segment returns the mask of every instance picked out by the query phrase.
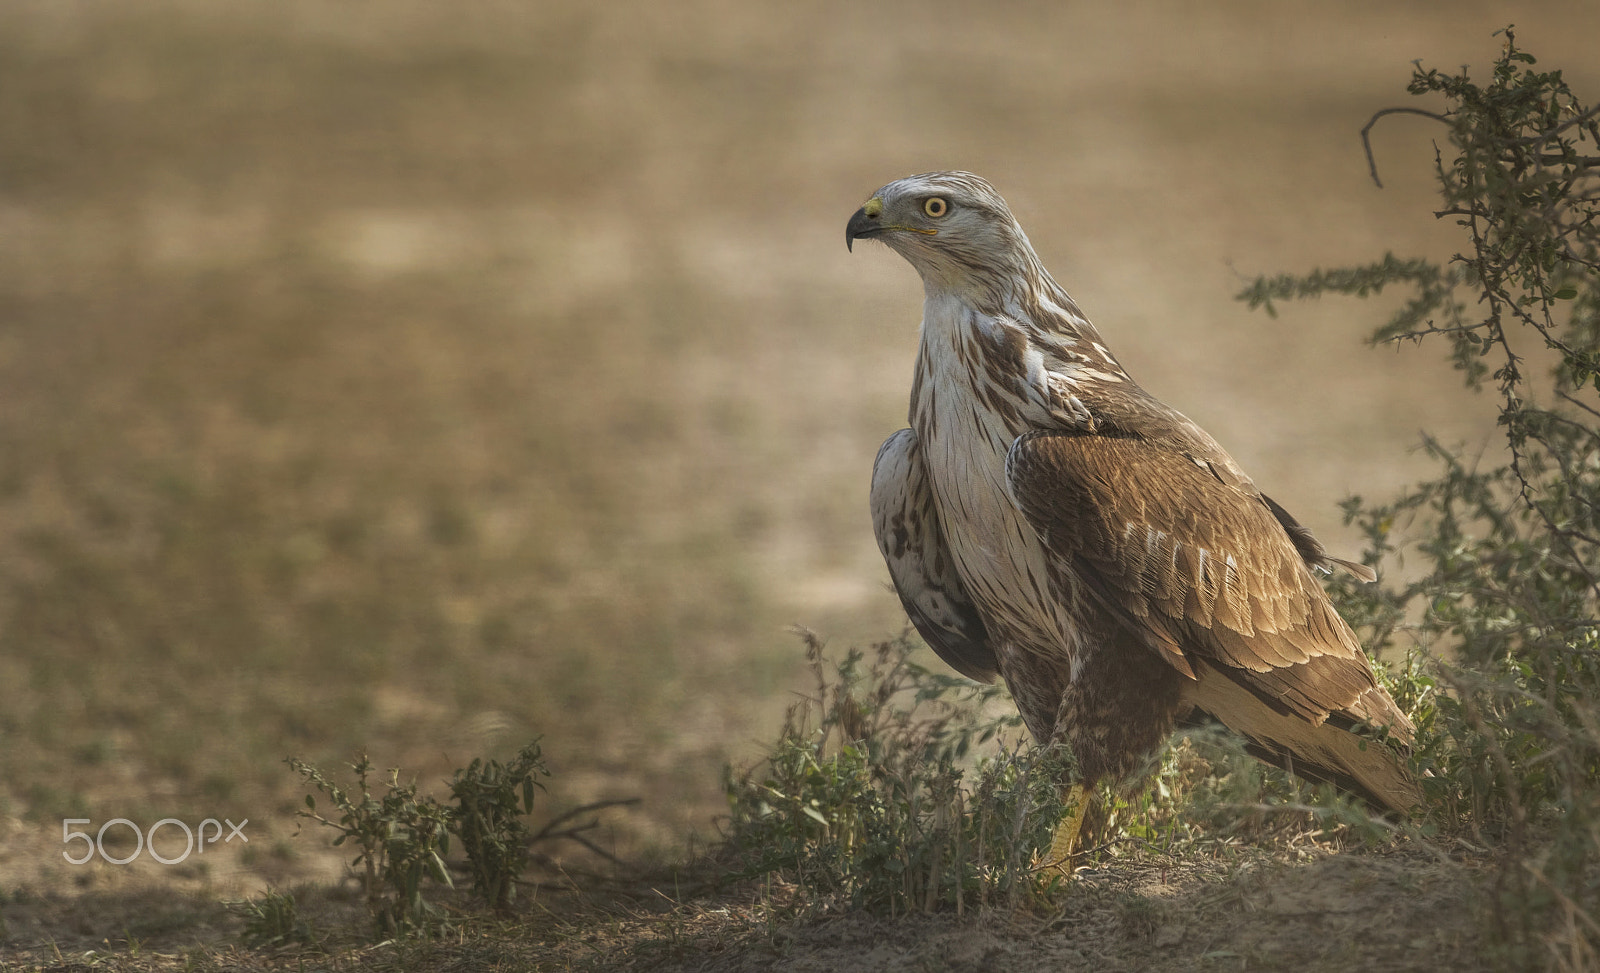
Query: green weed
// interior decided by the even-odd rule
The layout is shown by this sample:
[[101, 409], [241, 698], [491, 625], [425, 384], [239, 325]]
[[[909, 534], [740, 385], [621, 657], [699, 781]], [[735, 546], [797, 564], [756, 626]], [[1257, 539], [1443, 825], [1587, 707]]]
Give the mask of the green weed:
[[544, 786], [536, 777], [549, 775], [537, 740], [525, 745], [508, 765], [492, 760], [474, 759], [468, 767], [457, 770], [449, 789], [456, 803], [449, 820], [450, 830], [460, 838], [473, 880], [473, 888], [494, 910], [507, 911], [516, 899], [516, 880], [528, 864], [530, 833], [524, 819], [532, 812], [535, 790]]
[[516, 900], [516, 889], [538, 843], [571, 839], [605, 857], [605, 853], [584, 835], [595, 823], [570, 823], [579, 816], [632, 801], [605, 801], [570, 809], [532, 833], [525, 820], [533, 811], [535, 794], [545, 787], [539, 778], [549, 776], [538, 739], [525, 744], [509, 762], [480, 758], [457, 770], [448, 785], [452, 803], [447, 804], [420, 792], [415, 782], [400, 784], [400, 770], [390, 769], [382, 795], [376, 794], [370, 781], [373, 765], [364, 753], [349, 765], [355, 776], [354, 787], [343, 786], [303, 760], [289, 758], [286, 762], [332, 805], [338, 819], [320, 814], [315, 794], [307, 794], [299, 815], [337, 830], [336, 846], [352, 841], [358, 850], [351, 864], [362, 870], [368, 906], [380, 936], [440, 931], [446, 923], [444, 912], [424, 896], [426, 883], [455, 888], [447, 862], [453, 837], [459, 840], [474, 893], [497, 912], [508, 912]]
[[301, 916], [294, 893], [270, 889], [261, 896], [251, 899], [228, 903], [228, 911], [245, 922], [241, 938], [245, 945], [256, 948], [279, 946], [291, 943], [309, 944], [315, 939], [309, 922]]
[[1050, 755], [1013, 746], [977, 761], [972, 750], [1021, 722], [1001, 705], [1003, 691], [924, 669], [909, 660], [914, 645], [906, 635], [874, 645], [870, 657], [852, 649], [838, 662], [828, 659], [822, 642], [808, 631], [802, 635], [817, 691], [791, 707], [779, 738], [765, 762], [742, 773], [728, 772], [725, 779], [730, 806], [729, 839], [747, 875], [778, 875], [807, 890], [806, 907], [848, 906], [893, 914], [950, 907], [959, 911], [1000, 901], [1019, 902], [1039, 894], [1057, 877], [1031, 868], [1031, 850], [1044, 844], [1063, 811]]
[[339, 818], [333, 820], [319, 813], [315, 796], [307, 793], [301, 815], [338, 831], [335, 847], [351, 840], [359, 850], [352, 864], [362, 869], [367, 902], [380, 936], [433, 931], [443, 924], [443, 913], [423, 897], [424, 879], [454, 887], [444, 857], [449, 851], [449, 810], [430, 797], [418, 796], [416, 783], [400, 784], [398, 769], [390, 769], [384, 794], [375, 796], [369, 779], [373, 766], [363, 753], [350, 766], [356, 777], [354, 790], [347, 790], [313, 766], [291, 757], [286, 762], [331, 803]]

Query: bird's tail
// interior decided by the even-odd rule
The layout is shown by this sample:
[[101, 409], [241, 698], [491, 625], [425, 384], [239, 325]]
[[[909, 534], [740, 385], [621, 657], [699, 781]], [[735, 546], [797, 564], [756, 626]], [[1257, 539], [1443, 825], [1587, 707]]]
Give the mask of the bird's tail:
[[[1198, 712], [1210, 715], [1246, 739], [1248, 753], [1309, 780], [1329, 782], [1364, 799], [1376, 809], [1404, 813], [1421, 804], [1423, 795], [1396, 750], [1372, 736], [1351, 731], [1352, 722], [1335, 717], [1316, 725], [1297, 715], [1282, 713], [1220, 672], [1204, 668], [1187, 694]], [[1392, 727], [1402, 743], [1409, 740], [1409, 726], [1403, 724]]]

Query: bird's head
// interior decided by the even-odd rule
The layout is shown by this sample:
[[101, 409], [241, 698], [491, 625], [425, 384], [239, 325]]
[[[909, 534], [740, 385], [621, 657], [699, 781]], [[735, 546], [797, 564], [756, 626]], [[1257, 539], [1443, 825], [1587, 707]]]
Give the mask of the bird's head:
[[908, 176], [883, 186], [850, 218], [846, 232], [847, 248], [858, 238], [877, 238], [906, 259], [919, 273], [930, 292], [953, 292], [977, 299], [1005, 300], [1015, 282], [1041, 279], [1045, 274], [1028, 240], [1003, 199], [986, 180], [967, 172], [949, 171]]

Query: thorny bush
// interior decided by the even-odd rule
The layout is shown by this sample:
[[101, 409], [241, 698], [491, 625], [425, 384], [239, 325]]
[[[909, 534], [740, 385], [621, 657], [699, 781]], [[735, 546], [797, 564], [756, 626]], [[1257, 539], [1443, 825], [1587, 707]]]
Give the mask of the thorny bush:
[[1493, 850], [1499, 866], [1490, 926], [1508, 965], [1590, 970], [1600, 964], [1600, 678], [1600, 154], [1600, 110], [1582, 105], [1558, 71], [1539, 71], [1508, 28], [1488, 83], [1418, 67], [1408, 90], [1444, 100], [1443, 109], [1394, 108], [1373, 117], [1405, 112], [1444, 124], [1450, 148], [1436, 151], [1436, 173], [1443, 204], [1435, 215], [1460, 227], [1464, 248], [1446, 263], [1386, 256], [1367, 266], [1258, 280], [1239, 297], [1273, 314], [1275, 301], [1333, 292], [1364, 297], [1392, 284], [1410, 288], [1409, 300], [1371, 339], [1376, 343], [1442, 341], [1469, 388], [1493, 383], [1505, 449], [1476, 460], [1431, 438], [1424, 442], [1440, 473], [1385, 503], [1348, 499], [1345, 514], [1367, 535], [1367, 563], [1394, 568], [1404, 554], [1409, 575], [1395, 569], [1377, 586], [1335, 582], [1339, 606], [1374, 652], [1391, 649], [1408, 655], [1393, 689], [1419, 726], [1417, 755], [1436, 821]]

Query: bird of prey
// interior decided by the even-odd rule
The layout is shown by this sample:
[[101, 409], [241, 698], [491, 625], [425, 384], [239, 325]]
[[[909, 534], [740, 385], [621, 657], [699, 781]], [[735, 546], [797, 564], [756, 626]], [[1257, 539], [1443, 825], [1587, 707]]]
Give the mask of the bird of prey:
[[985, 180], [966, 172], [935, 172], [902, 178], [879, 189], [848, 221], [846, 240], [877, 239], [909, 261], [924, 282], [925, 300], [907, 427], [884, 442], [872, 471], [871, 508], [877, 540], [904, 608], [927, 643], [958, 672], [983, 682], [1003, 677], [1034, 740], [1071, 745], [1080, 779], [1067, 790], [1072, 810], [1056, 833], [1051, 859], [1071, 856], [1083, 818], [1085, 787], [1130, 776], [1182, 720], [1213, 717], [1244, 737], [1252, 754], [1310, 779], [1331, 781], [1382, 809], [1403, 811], [1421, 802], [1418, 789], [1391, 750], [1352, 731], [1373, 724], [1404, 748], [1413, 726], [1374, 677], [1357, 637], [1336, 611], [1312, 572], [1339, 566], [1370, 582], [1371, 569], [1329, 556], [1311, 533], [1257, 487], [1209, 434], [1139, 386], [1118, 363], [1095, 328], [1046, 270], [1005, 202]]

